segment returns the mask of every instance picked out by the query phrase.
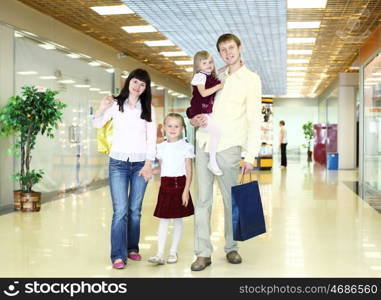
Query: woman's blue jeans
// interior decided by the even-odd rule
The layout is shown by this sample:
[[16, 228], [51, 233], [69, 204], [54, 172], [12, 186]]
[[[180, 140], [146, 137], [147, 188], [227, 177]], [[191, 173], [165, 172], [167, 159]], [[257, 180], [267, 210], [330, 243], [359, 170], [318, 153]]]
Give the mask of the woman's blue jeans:
[[142, 202], [147, 184], [143, 177], [139, 175], [139, 171], [144, 167], [144, 162], [136, 162], [122, 161], [110, 158], [109, 165], [109, 178], [113, 209], [113, 214], [111, 230], [111, 260], [121, 259], [126, 262], [128, 253], [133, 252], [139, 252], [140, 224]]

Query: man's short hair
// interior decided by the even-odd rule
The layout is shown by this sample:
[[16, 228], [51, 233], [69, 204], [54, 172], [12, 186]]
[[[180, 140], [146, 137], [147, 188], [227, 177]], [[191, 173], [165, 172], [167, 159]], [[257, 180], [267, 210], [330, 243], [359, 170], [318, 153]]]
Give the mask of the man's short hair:
[[219, 46], [220, 44], [224, 42], [233, 40], [236, 44], [238, 48], [241, 44], [241, 42], [239, 38], [235, 35], [230, 33], [228, 33], [221, 35], [218, 39], [216, 45], [218, 52], [220, 51]]
[[284, 126], [285, 125], [285, 121], [281, 120], [279, 123]]

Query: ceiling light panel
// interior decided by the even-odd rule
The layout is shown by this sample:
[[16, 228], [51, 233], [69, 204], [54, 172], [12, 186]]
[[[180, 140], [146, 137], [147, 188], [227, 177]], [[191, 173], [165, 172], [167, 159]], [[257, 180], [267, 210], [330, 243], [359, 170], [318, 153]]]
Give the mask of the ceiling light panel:
[[321, 23], [320, 21], [307, 21], [305, 22], [288, 22], [287, 24], [287, 28], [290, 29], [308, 29], [319, 28]]
[[126, 26], [120, 27], [124, 30], [129, 33], [144, 33], [153, 32], [157, 32], [157, 29], [155, 28], [151, 25], [143, 25], [141, 26]]
[[145, 41], [144, 43], [148, 46], [152, 47], [167, 46], [175, 46], [175, 45], [172, 41], [168, 40], [159, 40], [155, 41]]
[[132, 14], [135, 12], [125, 5], [115, 5], [113, 6], [102, 6], [90, 7], [91, 9], [101, 15], [113, 15], [128, 14]]
[[303, 8], [325, 8], [327, 3], [327, 0], [287, 0], [287, 7], [288, 9]]
[[267, 94], [282, 94], [286, 91], [287, 27], [286, 13], [287, 9], [287, 2], [283, 0], [244, 0], [236, 1], [220, 0], [188, 1], [182, 0], [160, 1], [123, 0], [128, 6], [150, 24], [156, 28], [179, 47], [192, 57], [197, 51], [206, 50], [210, 52], [215, 60], [217, 68], [223, 67], [223, 63], [216, 49], [215, 42], [223, 32], [231, 32], [239, 37], [243, 45], [243, 59], [247, 67], [260, 75], [262, 82], [262, 93]]

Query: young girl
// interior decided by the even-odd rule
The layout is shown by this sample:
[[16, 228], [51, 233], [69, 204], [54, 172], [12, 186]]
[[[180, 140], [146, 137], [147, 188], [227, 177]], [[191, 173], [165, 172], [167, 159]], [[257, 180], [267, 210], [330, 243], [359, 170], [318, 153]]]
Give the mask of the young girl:
[[218, 127], [209, 116], [212, 112], [214, 101], [215, 93], [223, 87], [223, 84], [216, 77], [216, 73], [213, 58], [207, 51], [198, 51], [194, 57], [194, 75], [191, 82], [192, 86], [192, 93], [191, 106], [186, 110], [187, 115], [190, 119], [199, 114], [205, 114], [208, 118], [208, 125], [200, 130], [205, 130], [210, 134], [209, 153], [209, 159], [208, 168], [214, 175], [221, 176], [222, 172], [219, 167], [216, 160], [216, 153], [220, 135], [220, 131]]
[[[189, 216], [194, 214], [194, 208], [189, 190], [192, 178], [192, 159], [194, 156], [194, 150], [192, 145], [180, 138], [183, 130], [185, 126], [183, 117], [176, 113], [169, 113], [164, 120], [164, 129], [166, 134], [167, 140], [162, 143], [157, 145], [157, 157], [159, 160], [160, 167], [161, 183], [157, 203], [155, 210], [154, 215], [160, 219], [158, 231], [158, 249], [157, 254], [147, 260], [152, 263], [161, 265], [165, 263], [163, 256], [165, 247], [169, 221], [173, 219], [174, 228], [172, 245], [170, 250], [170, 254], [167, 259], [167, 263], [176, 263], [178, 259], [177, 252], [177, 248], [181, 237], [182, 227], [182, 218]], [[155, 168], [154, 173], [158, 173]]]

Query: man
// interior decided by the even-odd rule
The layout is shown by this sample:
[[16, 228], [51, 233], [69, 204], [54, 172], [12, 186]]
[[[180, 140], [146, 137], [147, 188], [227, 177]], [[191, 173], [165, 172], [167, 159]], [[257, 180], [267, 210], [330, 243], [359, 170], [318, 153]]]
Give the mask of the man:
[[281, 168], [283, 169], [287, 167], [287, 158], [286, 154], [287, 138], [287, 131], [285, 127], [285, 121], [281, 120], [279, 123], [280, 128], [279, 135], [279, 141], [281, 152]]
[[[225, 249], [227, 261], [233, 264], [241, 263], [242, 259], [238, 252], [237, 242], [233, 240], [232, 211], [231, 187], [237, 184], [242, 147], [247, 153], [242, 168], [242, 172], [251, 172], [254, 160], [259, 151], [260, 142], [261, 104], [261, 83], [258, 75], [250, 71], [242, 64], [241, 57], [242, 46], [239, 38], [232, 34], [223, 34], [218, 40], [216, 45], [220, 55], [227, 67], [220, 76], [224, 81], [224, 88], [217, 93], [213, 109], [213, 118], [221, 129], [221, 135], [217, 150], [217, 161], [224, 175], [216, 177], [223, 197], [224, 207], [225, 235]], [[210, 237], [211, 233], [210, 219], [212, 206], [214, 176], [207, 167], [208, 160], [209, 134], [197, 130], [196, 141], [196, 165], [199, 192], [195, 210], [195, 252], [197, 259], [191, 266], [191, 271], [201, 271], [211, 264], [211, 257], [213, 249]], [[206, 126], [207, 118], [202, 115], [197, 115], [190, 121], [193, 126]]]

